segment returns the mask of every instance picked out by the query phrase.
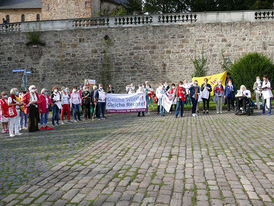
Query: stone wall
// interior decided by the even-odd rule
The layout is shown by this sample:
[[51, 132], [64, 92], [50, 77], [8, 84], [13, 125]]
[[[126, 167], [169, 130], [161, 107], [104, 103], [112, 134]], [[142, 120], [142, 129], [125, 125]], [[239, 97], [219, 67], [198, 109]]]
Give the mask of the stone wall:
[[37, 19], [37, 15], [38, 13], [41, 17], [41, 9], [15, 9], [13, 10], [0, 10], [0, 19], [1, 25], [3, 22], [3, 18], [6, 19], [6, 16], [9, 15], [10, 17], [10, 23], [17, 22], [21, 22], [21, 16], [24, 15], [25, 17], [25, 21], [36, 21]]
[[208, 75], [222, 72], [221, 66], [222, 60], [221, 52], [232, 60], [235, 60], [250, 52], [261, 52], [274, 60], [274, 21], [260, 21], [258, 22], [202, 23], [179, 25], [122, 27], [106, 28], [97, 28], [57, 31], [45, 31], [41, 33], [41, 40], [47, 44], [45, 46], [31, 47], [26, 46], [26, 33], [18, 33], [0, 34], [0, 90], [7, 90], [13, 87], [20, 87], [21, 83], [22, 73], [12, 73], [12, 69], [32, 68], [33, 73], [28, 76], [28, 85], [36, 84], [40, 90], [43, 87], [50, 88], [54, 85], [78, 86], [83, 83], [85, 78], [96, 79], [97, 82], [112, 83], [117, 92], [123, 92], [126, 85], [132, 81], [136, 84], [149, 80], [154, 86], [160, 82], [166, 80], [170, 83], [186, 79], [190, 80], [194, 69], [191, 59], [203, 52], [208, 59]]
[[45, 20], [67, 19], [72, 18], [90, 18], [91, 16], [91, 0], [57, 0], [59, 1], [53, 0], [43, 0], [42, 7], [42, 19]]

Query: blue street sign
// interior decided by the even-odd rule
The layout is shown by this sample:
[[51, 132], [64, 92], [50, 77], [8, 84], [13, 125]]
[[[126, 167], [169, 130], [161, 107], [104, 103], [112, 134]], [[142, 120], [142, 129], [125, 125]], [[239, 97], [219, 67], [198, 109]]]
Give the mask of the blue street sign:
[[13, 69], [12, 71], [13, 73], [20, 72], [24, 72], [24, 69]]
[[[23, 72], [26, 70], [24, 69], [13, 69], [12, 72], [15, 73]], [[30, 70], [25, 72], [27, 73], [25, 74], [30, 74], [33, 72]]]

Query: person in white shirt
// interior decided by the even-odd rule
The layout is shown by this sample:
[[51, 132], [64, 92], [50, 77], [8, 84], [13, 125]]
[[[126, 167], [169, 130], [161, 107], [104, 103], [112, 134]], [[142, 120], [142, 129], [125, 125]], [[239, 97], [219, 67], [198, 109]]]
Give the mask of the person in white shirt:
[[106, 99], [106, 94], [103, 88], [103, 85], [101, 84], [99, 84], [99, 88], [96, 92], [95, 94], [95, 98], [98, 103], [98, 114], [97, 118], [99, 119], [101, 118], [101, 114], [102, 114], [102, 118], [104, 119], [106, 118], [105, 115]]
[[161, 116], [165, 116], [165, 110], [162, 103], [162, 100], [165, 94], [165, 88], [163, 84], [161, 83], [160, 83], [158, 88], [156, 90], [156, 95], [158, 99], [158, 104], [160, 107], [160, 112]]
[[252, 98], [251, 97], [251, 93], [249, 89], [248, 91], [244, 85], [241, 85], [240, 90], [238, 90], [238, 92], [236, 96], [237, 107], [236, 110], [237, 108], [236, 114], [239, 114], [240, 112], [240, 108], [242, 105], [243, 109], [243, 114], [247, 113], [246, 112], [246, 105], [248, 101], [248, 99]]
[[62, 110], [61, 97], [61, 93], [59, 91], [58, 86], [54, 86], [52, 89], [51, 100], [53, 105], [52, 108], [52, 125], [55, 126], [55, 122], [56, 120], [56, 124], [59, 125], [60, 116], [59, 116], [61, 108]]
[[253, 91], [254, 89], [256, 100], [256, 104], [259, 111], [260, 109], [260, 99], [262, 88], [262, 82], [259, 76], [257, 76], [256, 79], [256, 81], [253, 86]]
[[80, 110], [81, 98], [79, 92], [77, 91], [77, 87], [73, 87], [72, 90], [72, 92], [70, 96], [70, 105], [73, 110], [73, 114], [74, 122], [77, 122], [77, 117], [79, 122], [80, 120], [81, 122], [80, 114]]
[[61, 118], [62, 124], [66, 123], [64, 121], [64, 116], [66, 112], [67, 115], [67, 120], [70, 124], [71, 123], [70, 118], [71, 114], [70, 113], [70, 95], [68, 89], [64, 87], [62, 87], [61, 98], [62, 109], [61, 110]]
[[8, 97], [8, 102], [10, 114], [11, 115], [9, 123], [9, 133], [10, 137], [14, 137], [15, 135], [19, 135], [23, 134], [19, 132], [20, 120], [20, 105], [21, 105], [16, 99], [16, 95], [20, 94], [19, 93], [17, 88], [12, 88], [10, 92], [10, 97]]
[[128, 94], [132, 94], [135, 93], [135, 85], [134, 87], [133, 83], [129, 83], [131, 84], [126, 86], [126, 91]]
[[262, 88], [262, 92], [263, 106], [262, 104], [263, 110], [263, 115], [265, 115], [265, 111], [267, 108], [268, 112], [268, 115], [271, 115], [271, 99], [273, 96], [271, 85], [270, 81], [269, 81], [267, 76], [265, 74], [263, 78]]
[[186, 95], [185, 93], [186, 102], [185, 100], [185, 105], [189, 105], [187, 104], [191, 105], [190, 90], [189, 89], [192, 85], [192, 83], [189, 83], [188, 80], [184, 80], [183, 88], [185, 89]]
[[[137, 93], [145, 93], [145, 88], [144, 90], [143, 84], [142, 86], [140, 83], [139, 88], [136, 92]], [[141, 112], [138, 112], [138, 117], [140, 117], [141, 113]], [[142, 117], [143, 116], [145, 116], [144, 112], [142, 112]]]

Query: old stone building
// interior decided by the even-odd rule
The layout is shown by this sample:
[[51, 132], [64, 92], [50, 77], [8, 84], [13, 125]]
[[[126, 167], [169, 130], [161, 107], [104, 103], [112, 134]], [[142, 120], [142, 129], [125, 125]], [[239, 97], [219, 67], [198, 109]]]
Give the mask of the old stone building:
[[103, 11], [110, 11], [116, 8], [120, 5], [125, 5], [126, 0], [0, 0], [0, 13], [1, 23], [4, 23], [4, 21], [12, 23], [15, 22], [33, 21], [48, 20], [66, 19], [79, 18], [88, 18], [97, 16], [101, 13], [106, 13]]
[[42, 1], [40, 0], [0, 0], [0, 16], [1, 20], [0, 22], [2, 23], [4, 18], [7, 22], [13, 23], [11, 22], [38, 21], [41, 19], [41, 15]]

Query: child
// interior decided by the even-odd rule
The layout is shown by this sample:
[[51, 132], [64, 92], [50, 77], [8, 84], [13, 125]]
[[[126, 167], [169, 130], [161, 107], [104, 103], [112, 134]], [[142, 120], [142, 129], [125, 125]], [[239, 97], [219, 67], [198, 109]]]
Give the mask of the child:
[[6, 92], [2, 92], [1, 94], [2, 98], [0, 101], [0, 120], [2, 124], [2, 133], [9, 133], [8, 127], [9, 119], [7, 115], [5, 115], [6, 111], [4, 110], [8, 109], [8, 96]]

